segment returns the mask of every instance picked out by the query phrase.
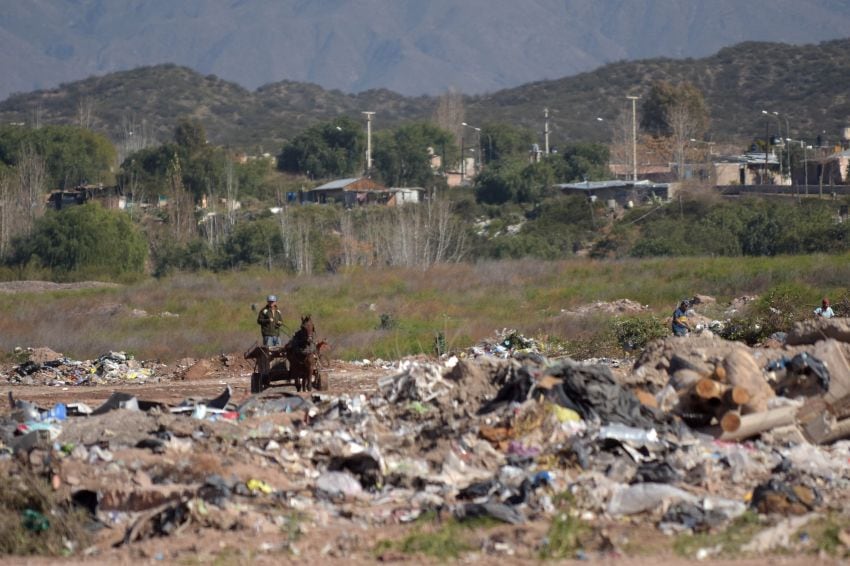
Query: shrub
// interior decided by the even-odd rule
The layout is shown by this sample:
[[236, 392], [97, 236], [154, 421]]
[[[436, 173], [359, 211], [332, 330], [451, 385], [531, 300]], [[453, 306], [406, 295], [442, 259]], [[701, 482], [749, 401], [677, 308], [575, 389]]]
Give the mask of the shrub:
[[82, 548], [89, 543], [91, 536], [86, 530], [87, 517], [84, 511], [72, 507], [69, 502], [62, 500], [46, 481], [30, 473], [9, 475], [4, 474], [4, 479], [0, 481], [0, 555], [67, 555]]
[[805, 287], [794, 284], [785, 284], [770, 289], [741, 315], [730, 320], [719, 335], [725, 339], [743, 341], [749, 344], [755, 344], [777, 332], [787, 332], [796, 321], [802, 320], [810, 316], [810, 308], [812, 291]]
[[616, 339], [618, 343], [624, 350], [629, 351], [645, 348], [648, 343], [655, 339], [667, 336], [669, 333], [666, 326], [662, 320], [654, 316], [646, 317], [626, 317], [618, 320], [614, 323]]
[[49, 213], [37, 220], [31, 237], [16, 239], [13, 245], [14, 251], [10, 262], [14, 265], [51, 269], [58, 278], [73, 278], [84, 275], [92, 277], [117, 278], [129, 274], [142, 274], [147, 256], [147, 244], [144, 237], [125, 212], [103, 209], [97, 202]]

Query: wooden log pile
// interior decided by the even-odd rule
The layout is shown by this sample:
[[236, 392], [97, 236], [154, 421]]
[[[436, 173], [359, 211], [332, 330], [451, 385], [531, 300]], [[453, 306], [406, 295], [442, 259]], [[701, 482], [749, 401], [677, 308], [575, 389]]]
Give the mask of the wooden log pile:
[[687, 415], [689, 421], [703, 424], [705, 432], [711, 432], [723, 440], [742, 440], [766, 432], [785, 428], [792, 429], [799, 440], [815, 443], [829, 443], [850, 436], [850, 365], [835, 340], [826, 340], [817, 344], [813, 354], [829, 366], [830, 376], [829, 390], [820, 395], [808, 397], [803, 404], [771, 408], [769, 403], [776, 395], [765, 374], [751, 354], [743, 350], [734, 351], [716, 362], [713, 369], [700, 372], [689, 370], [678, 370], [670, 381], [676, 385], [678, 396], [677, 413]]
[[706, 424], [716, 421], [724, 433], [733, 433], [741, 427], [743, 417], [750, 414], [767, 411], [768, 401], [776, 395], [765, 379], [761, 370], [751, 355], [743, 351], [736, 351], [731, 353], [710, 372], [699, 375], [692, 371], [678, 376], [680, 402], [678, 407], [693, 419], [701, 420]]

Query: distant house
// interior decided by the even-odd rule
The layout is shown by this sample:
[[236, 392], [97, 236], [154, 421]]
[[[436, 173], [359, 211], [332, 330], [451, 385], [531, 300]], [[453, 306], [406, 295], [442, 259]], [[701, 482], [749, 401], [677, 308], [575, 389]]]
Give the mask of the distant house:
[[665, 183], [653, 183], [649, 181], [632, 181], [612, 180], [610, 181], [591, 181], [576, 183], [557, 184], [553, 187], [568, 195], [582, 195], [593, 201], [599, 200], [610, 204], [614, 204], [624, 207], [629, 207], [656, 199], [668, 200], [670, 185]]
[[835, 185], [841, 185], [848, 181], [848, 165], [850, 165], [850, 150], [843, 150], [819, 159], [809, 159], [806, 165], [809, 169], [808, 174], [809, 180], [814, 184]]
[[424, 189], [416, 187], [398, 187], [388, 188], [368, 178], [356, 178], [338, 179], [308, 190], [304, 191], [303, 198], [305, 202], [324, 203], [338, 203], [348, 207], [369, 204], [380, 204], [393, 206], [421, 201]]
[[[757, 152], [752, 152], [744, 154], [717, 157], [713, 160], [715, 184], [719, 186], [728, 185], [748, 185], [763, 184], [768, 181], [773, 184], [781, 178], [779, 161], [777, 155], [773, 153]], [[780, 181], [775, 184], [782, 184]]]
[[69, 189], [53, 191], [49, 195], [47, 201], [47, 207], [60, 210], [69, 206], [80, 205], [90, 202], [99, 202], [104, 208], [117, 209], [124, 209], [127, 204], [126, 199], [122, 194], [119, 186], [105, 186], [101, 185], [82, 185]]
[[389, 197], [385, 203], [389, 206], [398, 206], [410, 203], [417, 203], [422, 202], [425, 189], [420, 187], [392, 187], [387, 189]]
[[[676, 179], [676, 175], [670, 164], [640, 164], [637, 170], [638, 177], [643, 180], [648, 180], [654, 182], [671, 182]], [[615, 178], [627, 181], [631, 179], [634, 171], [631, 165], [620, 163], [609, 163], [608, 168]]]
[[323, 203], [340, 203], [350, 207], [358, 204], [365, 204], [376, 199], [380, 193], [376, 191], [385, 190], [384, 186], [366, 177], [338, 179], [308, 190], [304, 191], [304, 200], [308, 202]]

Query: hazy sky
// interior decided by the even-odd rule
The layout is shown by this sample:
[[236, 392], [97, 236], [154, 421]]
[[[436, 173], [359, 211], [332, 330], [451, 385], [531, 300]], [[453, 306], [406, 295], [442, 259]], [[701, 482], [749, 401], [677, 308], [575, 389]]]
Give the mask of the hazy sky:
[[679, 57], [708, 55], [725, 46], [751, 39], [805, 44], [847, 36], [850, 25], [850, 0], [833, 0], [0, 0], [0, 99], [15, 91], [22, 92], [137, 66], [173, 62], [253, 88], [286, 79], [312, 82], [350, 92], [382, 87], [411, 95], [440, 92], [451, 86], [468, 93], [491, 91], [532, 81], [575, 74], [617, 60], [664, 56]]

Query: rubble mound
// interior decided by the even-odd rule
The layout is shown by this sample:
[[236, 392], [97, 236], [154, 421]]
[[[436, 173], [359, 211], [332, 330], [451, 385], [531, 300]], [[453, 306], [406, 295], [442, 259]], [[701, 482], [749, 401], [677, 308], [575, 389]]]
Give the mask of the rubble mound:
[[666, 385], [672, 375], [680, 369], [692, 370], [701, 375], [707, 375], [713, 372], [718, 364], [730, 354], [736, 351], [750, 351], [744, 343], [728, 341], [708, 333], [682, 337], [668, 337], [651, 342], [636, 361], [631, 374], [625, 377], [625, 384], [647, 386], [656, 391]]
[[789, 345], [807, 345], [814, 344], [820, 340], [832, 338], [840, 342], [850, 343], [850, 318], [836, 318], [826, 319], [818, 317], [802, 321], [796, 322], [786, 337], [786, 343]]
[[746, 310], [749, 304], [757, 300], [759, 296], [751, 295], [743, 295], [745, 296], [738, 297], [732, 300], [725, 312], [726, 316], [732, 316]]
[[599, 301], [574, 308], [576, 309], [563, 310], [562, 314], [577, 316], [585, 316], [598, 314], [617, 315], [627, 315], [650, 311], [649, 307], [626, 298], [608, 302]]
[[35, 347], [37, 348], [28, 349], [29, 359], [32, 362], [38, 364], [43, 364], [56, 361], [63, 357], [64, 354], [58, 353], [47, 347]]

